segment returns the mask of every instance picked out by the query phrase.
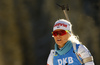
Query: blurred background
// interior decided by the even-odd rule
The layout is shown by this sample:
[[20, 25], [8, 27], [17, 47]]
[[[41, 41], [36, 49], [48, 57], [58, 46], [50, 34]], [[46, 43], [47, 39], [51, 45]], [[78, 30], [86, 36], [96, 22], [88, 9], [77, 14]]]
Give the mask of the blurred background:
[[65, 5], [66, 6], [68, 4], [70, 8], [70, 11], [68, 12], [69, 18], [73, 26], [73, 31], [75, 35], [79, 36], [79, 40], [89, 49], [94, 58], [94, 61], [96, 65], [99, 65], [100, 63], [100, 51], [99, 53], [100, 47], [100, 7], [100, 0], [0, 0], [0, 65], [46, 65], [46, 62], [51, 49], [53, 49], [54, 45], [54, 39], [53, 39], [51, 34], [54, 23], [57, 20], [62, 18], [66, 19], [65, 18], [63, 11], [55, 4], [57, 3], [61, 5]]

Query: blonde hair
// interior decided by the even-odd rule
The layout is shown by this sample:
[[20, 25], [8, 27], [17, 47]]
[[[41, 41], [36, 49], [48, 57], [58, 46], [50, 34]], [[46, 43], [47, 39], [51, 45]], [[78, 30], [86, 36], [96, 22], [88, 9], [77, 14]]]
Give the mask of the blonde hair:
[[69, 40], [73, 43], [81, 44], [80, 40], [79, 42], [79, 37], [74, 35], [72, 32], [71, 35], [68, 40]]

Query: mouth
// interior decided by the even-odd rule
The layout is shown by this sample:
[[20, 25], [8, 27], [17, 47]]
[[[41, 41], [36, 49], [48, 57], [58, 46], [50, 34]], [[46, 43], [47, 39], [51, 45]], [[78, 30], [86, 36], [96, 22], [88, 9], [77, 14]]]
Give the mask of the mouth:
[[57, 39], [57, 41], [61, 41], [61, 39]]

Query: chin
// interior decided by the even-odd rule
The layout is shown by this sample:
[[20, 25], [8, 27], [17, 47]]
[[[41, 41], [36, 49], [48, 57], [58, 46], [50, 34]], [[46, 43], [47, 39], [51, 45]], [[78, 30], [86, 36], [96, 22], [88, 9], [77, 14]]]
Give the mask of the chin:
[[62, 43], [60, 42], [58, 42], [57, 45], [62, 45]]

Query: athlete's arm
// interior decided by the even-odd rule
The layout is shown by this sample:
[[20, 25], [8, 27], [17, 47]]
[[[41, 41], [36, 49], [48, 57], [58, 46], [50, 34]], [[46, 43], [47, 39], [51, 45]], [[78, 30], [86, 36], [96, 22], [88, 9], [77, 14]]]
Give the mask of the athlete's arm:
[[91, 54], [87, 48], [83, 45], [80, 45], [78, 49], [78, 54], [83, 60], [85, 65], [94, 65], [93, 58]]
[[54, 52], [56, 51], [52, 50], [51, 51], [47, 60], [47, 65], [53, 65], [53, 60]]

